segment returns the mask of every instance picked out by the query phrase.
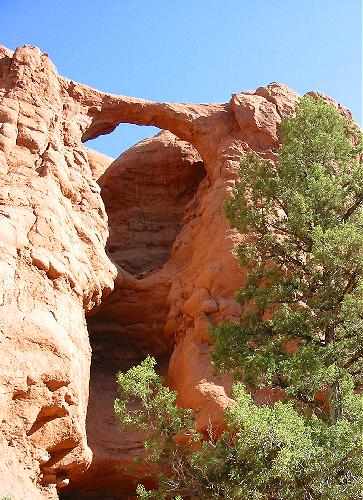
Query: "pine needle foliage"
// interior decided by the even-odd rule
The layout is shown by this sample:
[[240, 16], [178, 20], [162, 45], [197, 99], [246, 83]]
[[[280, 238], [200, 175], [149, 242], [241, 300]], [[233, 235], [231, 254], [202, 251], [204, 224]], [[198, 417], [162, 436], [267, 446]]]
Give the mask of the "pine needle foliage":
[[[275, 162], [252, 153], [242, 159], [238, 182], [225, 207], [226, 216], [243, 238], [236, 251], [240, 264], [248, 269], [246, 281], [237, 294], [243, 313], [238, 323], [224, 323], [212, 331], [215, 341], [212, 359], [217, 370], [234, 374], [236, 381], [233, 390], [234, 406], [225, 411], [227, 430], [217, 438], [211, 430], [207, 438], [195, 432], [192, 413], [175, 405], [176, 395], [162, 384], [162, 379], [155, 373], [155, 360], [148, 358], [140, 365], [118, 376], [119, 397], [114, 406], [122, 426], [131, 425], [144, 431], [149, 462], [159, 467], [159, 489], [150, 491], [138, 485], [139, 498], [290, 500], [363, 500], [363, 195], [362, 134], [352, 121], [344, 117], [332, 106], [319, 99], [305, 97], [300, 100], [294, 116], [285, 120], [282, 126], [282, 145]], [[280, 390], [284, 400], [268, 405], [255, 405], [254, 392], [262, 387]]]

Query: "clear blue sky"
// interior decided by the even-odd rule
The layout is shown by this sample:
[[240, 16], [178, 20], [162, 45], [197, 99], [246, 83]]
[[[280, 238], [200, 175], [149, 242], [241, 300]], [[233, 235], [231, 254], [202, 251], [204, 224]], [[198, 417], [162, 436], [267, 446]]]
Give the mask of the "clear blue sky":
[[[105, 91], [155, 100], [187, 102], [228, 102], [231, 93], [255, 88], [273, 81], [283, 82], [300, 93], [315, 89], [328, 94], [351, 109], [357, 121], [362, 122], [362, 0], [0, 0], [1, 43], [13, 49], [22, 44], [36, 45], [49, 54], [61, 74]], [[92, 141], [90, 146], [114, 157], [142, 138], [153, 134], [156, 129], [122, 124], [112, 135]]]

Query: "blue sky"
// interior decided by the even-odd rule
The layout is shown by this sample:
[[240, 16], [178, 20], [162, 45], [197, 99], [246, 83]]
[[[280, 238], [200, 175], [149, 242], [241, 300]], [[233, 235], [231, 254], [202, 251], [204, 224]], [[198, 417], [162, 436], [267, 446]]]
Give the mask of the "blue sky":
[[[300, 93], [315, 89], [328, 94], [351, 109], [357, 121], [362, 122], [362, 0], [0, 0], [1, 37], [0, 42], [12, 49], [21, 44], [37, 45], [52, 58], [60, 74], [108, 92], [155, 100], [183, 102], [228, 102], [231, 93], [255, 88], [273, 81], [283, 82]], [[140, 139], [155, 133], [156, 129], [121, 124], [114, 133], [91, 142], [89, 146], [115, 157]]]

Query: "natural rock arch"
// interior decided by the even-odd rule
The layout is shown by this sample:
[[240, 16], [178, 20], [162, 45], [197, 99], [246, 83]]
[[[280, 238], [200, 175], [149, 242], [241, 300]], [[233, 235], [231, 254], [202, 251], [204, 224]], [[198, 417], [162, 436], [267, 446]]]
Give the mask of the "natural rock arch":
[[[184, 221], [182, 229], [175, 242], [170, 257], [157, 272], [134, 279], [127, 271], [127, 263], [120, 268], [115, 290], [103, 303], [99, 312], [88, 320], [89, 327], [94, 348], [109, 366], [118, 359], [118, 368], [128, 368], [127, 363], [135, 362], [151, 353], [163, 359], [162, 366], [168, 383], [177, 389], [180, 404], [200, 409], [198, 426], [205, 429], [211, 419], [216, 425], [220, 425], [222, 410], [231, 402], [228, 396], [230, 383], [227, 377], [216, 377], [211, 368], [208, 354], [211, 346], [208, 330], [210, 324], [239, 315], [239, 308], [232, 297], [243, 277], [231, 252], [234, 238], [221, 212], [221, 206], [229, 188], [233, 184], [241, 155], [252, 148], [271, 156], [278, 143], [278, 127], [282, 119], [270, 94], [279, 93], [285, 105], [284, 113], [291, 112], [293, 104], [284, 87], [275, 84], [270, 90], [260, 89], [270, 100], [260, 95], [234, 95], [230, 104], [216, 105], [194, 105], [158, 103], [116, 96], [103, 96], [101, 101], [98, 93], [93, 96], [90, 114], [92, 120], [83, 132], [83, 140], [111, 130], [120, 123], [128, 122], [165, 128], [191, 144], [197, 149], [203, 161], [207, 175], [194, 197], [192, 212]], [[82, 495], [90, 497], [91, 488], [97, 488], [98, 494], [115, 491], [123, 485], [129, 488], [127, 477], [110, 472], [115, 464], [127, 463], [129, 456], [123, 443], [130, 442], [130, 434], [122, 439], [111, 427], [107, 438], [107, 424], [102, 424], [101, 439], [97, 438], [96, 416], [101, 414], [100, 406], [109, 408], [104, 414], [105, 422], [113, 418], [111, 412], [113, 372], [109, 372], [110, 382], [106, 383], [101, 369], [95, 376], [95, 386], [90, 408], [89, 426], [95, 452], [93, 463], [87, 472], [75, 479], [73, 488], [65, 492], [65, 499]], [[147, 150], [147, 144], [140, 143], [116, 160], [100, 179], [112, 231], [113, 218], [117, 210], [117, 202], [111, 202], [116, 185], [123, 177], [123, 165], [128, 169], [130, 158], [138, 148]], [[111, 232], [110, 244], [111, 256], [118, 257], [117, 238], [112, 238]], [[141, 453], [142, 443], [136, 435], [134, 442], [139, 444], [137, 453]], [[119, 455], [114, 451], [117, 440], [120, 444]], [[170, 138], [172, 134], [163, 131], [162, 136]], [[108, 401], [96, 394], [108, 394]], [[125, 264], [120, 254], [118, 264]], [[85, 91], [78, 87], [77, 96]], [[149, 162], [145, 157], [143, 168]], [[170, 363], [167, 355], [172, 352]]]
[[[113, 459], [112, 446], [104, 448], [106, 456], [93, 462], [85, 428], [91, 352], [84, 314], [99, 312], [88, 320], [94, 335], [102, 335], [102, 325], [110, 331], [111, 323], [117, 326], [126, 314], [137, 323], [140, 313], [140, 304], [144, 304], [143, 321], [139, 321], [139, 337], [131, 323], [120, 335], [131, 335], [139, 353], [172, 354], [165, 373], [167, 383], [177, 391], [179, 404], [197, 409], [197, 427], [203, 430], [211, 420], [217, 425], [222, 424], [222, 410], [231, 403], [228, 395], [229, 379], [214, 375], [209, 358], [211, 343], [208, 331], [209, 325], [241, 314], [233, 294], [243, 281], [244, 273], [238, 266], [232, 251], [238, 237], [229, 227], [222, 212], [222, 205], [235, 181], [240, 157], [252, 150], [273, 159], [279, 144], [279, 128], [282, 118], [292, 113], [298, 96], [285, 86], [274, 83], [256, 90], [233, 95], [228, 104], [191, 104], [159, 103], [104, 93], [59, 76], [48, 56], [35, 47], [23, 46], [13, 52], [0, 46], [0, 244], [1, 256], [0, 339], [2, 354], [0, 375], [2, 424], [0, 475], [0, 494], [34, 499], [57, 498], [57, 491], [70, 481], [69, 494], [80, 496], [86, 483], [99, 496], [106, 496], [105, 488], [96, 491], [99, 478], [112, 479], [115, 488], [131, 484], [108, 468]], [[164, 253], [157, 270], [138, 278], [113, 264], [105, 252], [107, 219], [99, 188], [92, 176], [92, 163], [97, 155], [87, 152], [83, 142], [112, 130], [120, 123], [153, 125], [175, 134], [181, 142], [186, 141], [198, 151], [207, 175], [200, 181], [197, 177], [190, 192], [190, 204], [169, 256]], [[144, 320], [157, 310], [157, 320], [152, 325]], [[131, 451], [135, 448], [132, 438], [126, 444]], [[100, 183], [106, 183], [107, 174]]]

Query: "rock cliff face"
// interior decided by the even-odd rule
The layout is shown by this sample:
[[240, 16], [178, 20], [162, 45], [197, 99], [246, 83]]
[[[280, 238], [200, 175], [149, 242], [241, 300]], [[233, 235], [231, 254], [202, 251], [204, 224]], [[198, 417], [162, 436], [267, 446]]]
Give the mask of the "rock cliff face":
[[67, 485], [74, 472], [87, 469], [93, 455], [87, 444], [85, 429], [91, 352], [84, 313], [101, 302], [102, 296], [111, 291], [116, 271], [104, 251], [107, 234], [107, 222], [99, 188], [92, 177], [89, 161], [81, 141], [81, 132], [72, 117], [79, 112], [62, 85], [55, 69], [48, 57], [35, 48], [22, 47], [13, 53], [5, 49], [0, 50], [0, 171], [1, 192], [0, 230], [1, 252], [0, 270], [1, 288], [0, 314], [1, 348], [0, 385], [1, 437], [0, 492], [18, 498], [57, 498], [57, 489]]
[[[10, 494], [15, 498], [127, 498], [132, 492], [132, 479], [122, 469], [143, 451], [141, 435], [117, 432], [112, 411], [115, 372], [140, 361], [148, 352], [158, 358], [167, 383], [177, 391], [179, 404], [197, 409], [197, 427], [203, 430], [211, 420], [215, 426], [222, 425], [222, 410], [230, 404], [230, 379], [214, 375], [209, 359], [210, 348], [209, 326], [241, 314], [233, 295], [245, 278], [232, 252], [237, 237], [223, 216], [222, 205], [235, 181], [240, 157], [252, 149], [267, 157], [273, 157], [279, 144], [279, 129], [282, 118], [292, 113], [298, 97], [296, 93], [277, 83], [253, 91], [233, 95], [228, 104], [188, 104], [158, 103], [103, 93], [60, 77], [46, 54], [25, 45], [14, 52], [0, 47], [0, 293], [0, 396], [1, 430], [0, 495]], [[157, 126], [165, 131], [134, 146], [114, 161], [83, 146], [84, 141], [111, 131], [122, 122]]]

